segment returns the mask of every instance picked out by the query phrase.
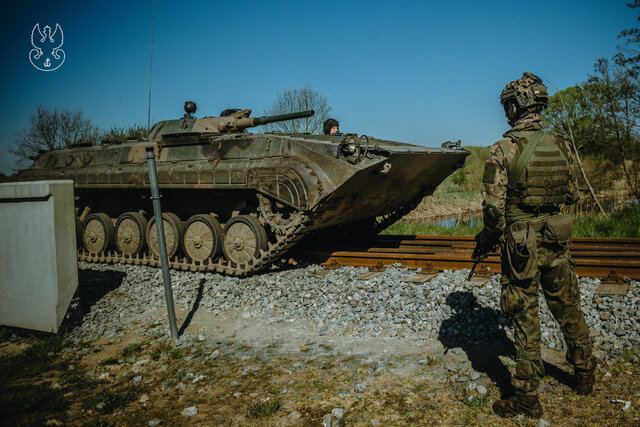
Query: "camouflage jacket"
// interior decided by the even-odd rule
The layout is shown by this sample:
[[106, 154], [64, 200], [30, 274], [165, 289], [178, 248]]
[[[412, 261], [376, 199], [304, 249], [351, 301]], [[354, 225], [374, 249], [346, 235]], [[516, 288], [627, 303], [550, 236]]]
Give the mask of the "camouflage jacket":
[[[527, 141], [514, 139], [513, 132], [533, 133], [542, 129], [540, 121], [521, 121], [504, 134], [504, 138], [494, 143], [489, 150], [484, 170], [481, 189], [483, 200], [483, 208], [489, 205], [496, 207], [498, 214], [498, 220], [495, 226], [485, 216], [484, 220], [485, 226], [489, 231], [496, 232], [502, 235], [506, 225], [518, 220], [535, 217], [535, 215], [522, 212], [518, 214], [508, 213], [506, 208], [509, 201], [507, 192], [508, 176], [511, 168], [515, 167], [516, 159], [525, 147]], [[575, 203], [579, 197], [579, 191], [576, 172], [575, 159], [570, 147], [568, 139], [563, 135], [558, 133], [554, 133], [560, 148], [568, 161], [571, 175], [568, 186], [568, 193], [566, 199], [566, 204]]]

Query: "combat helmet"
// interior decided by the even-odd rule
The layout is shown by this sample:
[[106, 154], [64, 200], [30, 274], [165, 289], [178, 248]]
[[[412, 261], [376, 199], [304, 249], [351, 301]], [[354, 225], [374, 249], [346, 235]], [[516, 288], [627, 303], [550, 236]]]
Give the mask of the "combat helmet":
[[526, 71], [520, 79], [510, 82], [502, 91], [500, 97], [500, 101], [504, 108], [509, 122], [512, 125], [520, 118], [528, 114], [542, 111], [547, 105], [549, 96], [547, 88], [539, 77]]

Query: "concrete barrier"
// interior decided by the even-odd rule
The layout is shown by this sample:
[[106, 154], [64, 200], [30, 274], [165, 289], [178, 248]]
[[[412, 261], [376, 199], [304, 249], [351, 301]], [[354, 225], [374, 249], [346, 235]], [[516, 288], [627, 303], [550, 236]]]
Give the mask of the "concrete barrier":
[[0, 183], [0, 324], [4, 325], [51, 332], [57, 332], [78, 285], [78, 281], [73, 184], [70, 180]]

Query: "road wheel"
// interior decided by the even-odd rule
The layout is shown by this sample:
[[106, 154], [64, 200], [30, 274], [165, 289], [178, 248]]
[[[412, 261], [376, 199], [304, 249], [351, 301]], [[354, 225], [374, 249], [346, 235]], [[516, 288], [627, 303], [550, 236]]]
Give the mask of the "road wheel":
[[[183, 226], [182, 222], [177, 215], [169, 212], [162, 214], [163, 220], [163, 225], [165, 237], [166, 249], [168, 258], [172, 258], [179, 253], [181, 245]], [[157, 228], [155, 222], [155, 216], [148, 222], [147, 229], [147, 244], [151, 252], [156, 258], [160, 259], [160, 252], [158, 242]]]
[[122, 254], [129, 255], [134, 255], [140, 253], [144, 248], [146, 244], [146, 230], [148, 223], [144, 216], [137, 212], [128, 212], [120, 215], [116, 223], [116, 244], [117, 248]]
[[265, 229], [256, 218], [246, 215], [240, 215], [230, 219], [226, 224], [224, 230], [224, 235], [223, 252], [228, 260], [238, 265], [245, 264], [259, 255], [261, 249], [267, 250], [267, 237]]
[[222, 238], [223, 234], [221, 225], [214, 216], [201, 214], [203, 215], [195, 215], [190, 218], [185, 225], [183, 241], [183, 248], [185, 253], [190, 260], [201, 262], [211, 258], [215, 258], [222, 253]]
[[91, 253], [97, 254], [103, 252], [105, 252], [113, 247], [115, 236], [114, 226], [112, 220], [107, 214], [101, 213], [89, 214], [85, 222], [83, 233], [83, 243], [86, 249]]

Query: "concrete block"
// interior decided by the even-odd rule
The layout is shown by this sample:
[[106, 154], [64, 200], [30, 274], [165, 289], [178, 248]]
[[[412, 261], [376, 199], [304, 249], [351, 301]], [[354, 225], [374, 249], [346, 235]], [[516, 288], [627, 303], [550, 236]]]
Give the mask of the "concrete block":
[[69, 180], [0, 183], [0, 324], [4, 325], [51, 332], [57, 332], [78, 285], [78, 281], [73, 182]]

